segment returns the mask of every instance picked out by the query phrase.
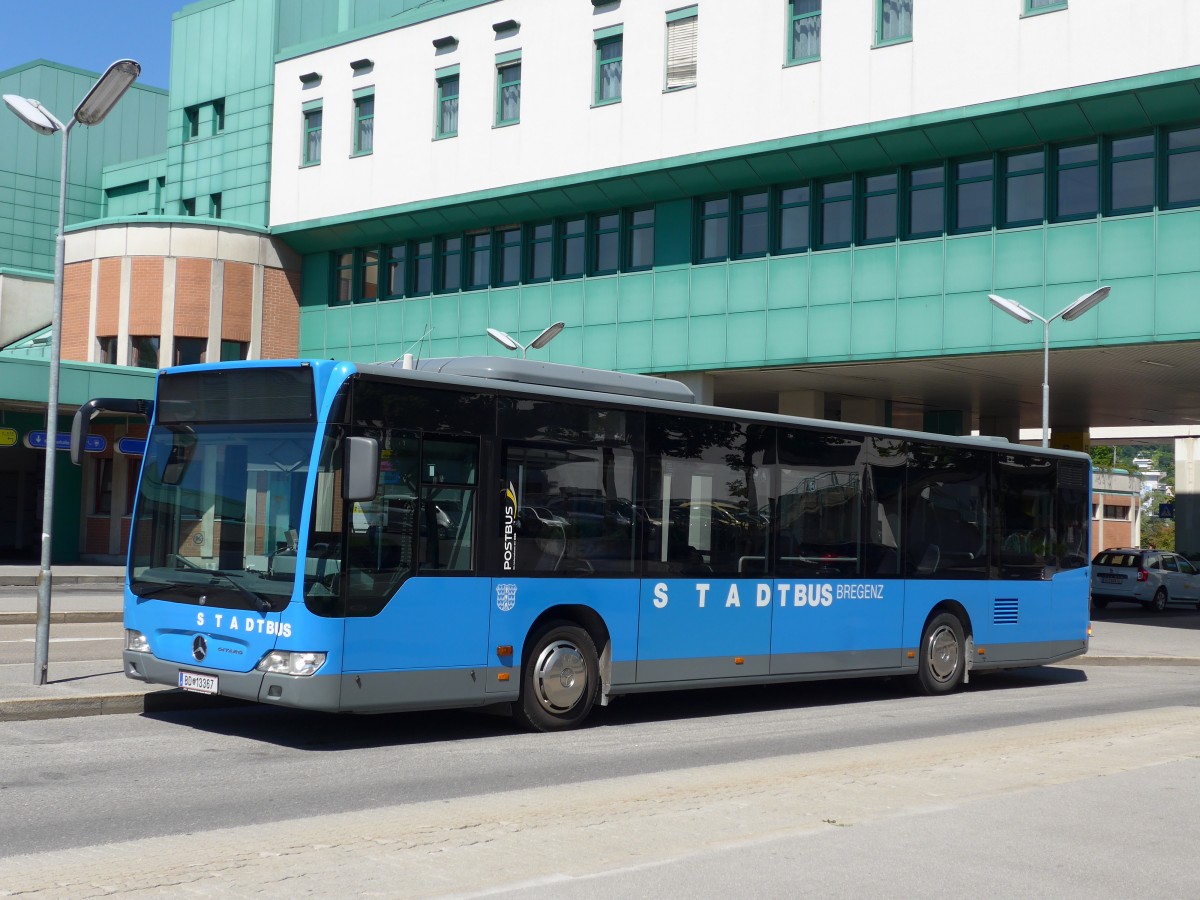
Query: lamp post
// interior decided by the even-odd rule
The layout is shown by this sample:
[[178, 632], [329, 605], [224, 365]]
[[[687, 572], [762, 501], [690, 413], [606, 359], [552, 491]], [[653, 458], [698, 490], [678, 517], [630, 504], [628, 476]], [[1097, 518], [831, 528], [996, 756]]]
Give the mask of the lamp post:
[[65, 125], [36, 100], [15, 95], [3, 95], [4, 102], [21, 120], [42, 135], [62, 134], [58, 227], [56, 236], [47, 417], [41, 555], [41, 566], [37, 581], [38, 594], [33, 683], [41, 686], [47, 683], [47, 671], [52, 574], [52, 542], [57, 433], [65, 245], [65, 214], [70, 133], [75, 124], [96, 125], [104, 119], [140, 74], [141, 66], [134, 60], [122, 59], [112, 63], [79, 103], [70, 119]]
[[522, 345], [507, 333], [491, 327], [485, 329], [488, 335], [507, 349], [512, 350], [521, 350], [524, 359], [528, 349], [540, 349], [545, 346], [565, 328], [565, 323], [560, 321], [554, 323], [541, 332], [534, 340], [527, 345]]
[[1111, 290], [1110, 286], [1103, 286], [1078, 298], [1059, 312], [1048, 318], [1042, 316], [1015, 301], [993, 294], [988, 295], [989, 301], [995, 306], [1024, 324], [1029, 324], [1035, 319], [1043, 323], [1043, 370], [1042, 393], [1042, 448], [1048, 447], [1049, 435], [1049, 378], [1048, 373], [1049, 351], [1049, 333], [1050, 323], [1059, 318], [1070, 321], [1080, 316], [1107, 298]]

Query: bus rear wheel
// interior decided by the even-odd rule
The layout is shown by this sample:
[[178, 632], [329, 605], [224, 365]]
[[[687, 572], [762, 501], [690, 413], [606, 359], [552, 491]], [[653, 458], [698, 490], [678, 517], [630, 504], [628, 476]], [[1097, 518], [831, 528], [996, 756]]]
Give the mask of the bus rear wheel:
[[516, 714], [519, 721], [538, 731], [556, 731], [574, 728], [583, 722], [593, 707], [599, 690], [599, 664], [594, 642], [586, 630], [576, 625], [561, 621], [548, 624], [531, 643], [523, 663], [520, 696]]
[[960, 687], [963, 682], [967, 660], [963, 627], [958, 617], [951, 613], [944, 612], [934, 617], [927, 625], [922, 636], [919, 654], [917, 684], [922, 692], [929, 695], [950, 693]]

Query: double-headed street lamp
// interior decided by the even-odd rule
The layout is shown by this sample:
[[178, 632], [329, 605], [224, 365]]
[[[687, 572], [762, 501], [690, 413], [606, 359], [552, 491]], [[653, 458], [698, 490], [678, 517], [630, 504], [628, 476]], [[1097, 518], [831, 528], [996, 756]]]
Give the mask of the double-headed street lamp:
[[1059, 318], [1070, 321], [1080, 316], [1105, 299], [1112, 289], [1108, 286], [1103, 286], [1078, 298], [1058, 313], [1048, 318], [1042, 316], [1015, 301], [993, 294], [988, 295], [989, 301], [995, 306], [1024, 324], [1030, 324], [1035, 318], [1044, 324], [1043, 346], [1044, 356], [1042, 392], [1042, 447], [1048, 447], [1049, 437], [1049, 393], [1048, 374], [1049, 352], [1049, 333], [1050, 323]]
[[560, 321], [552, 324], [544, 330], [527, 345], [521, 344], [504, 331], [490, 327], [486, 329], [488, 335], [507, 349], [512, 350], [521, 350], [524, 359], [528, 349], [540, 349], [545, 346], [565, 328], [565, 323]]
[[56, 237], [46, 438], [41, 557], [41, 569], [38, 576], [38, 602], [34, 665], [34, 685], [44, 685], [47, 680], [47, 671], [52, 574], [51, 565], [59, 385], [65, 244], [65, 215], [70, 131], [76, 123], [88, 126], [98, 124], [104, 119], [140, 74], [141, 66], [135, 60], [123, 59], [114, 62], [94, 84], [75, 110], [72, 117], [65, 125], [36, 100], [15, 95], [3, 95], [4, 102], [21, 120], [42, 135], [62, 134], [58, 227]]

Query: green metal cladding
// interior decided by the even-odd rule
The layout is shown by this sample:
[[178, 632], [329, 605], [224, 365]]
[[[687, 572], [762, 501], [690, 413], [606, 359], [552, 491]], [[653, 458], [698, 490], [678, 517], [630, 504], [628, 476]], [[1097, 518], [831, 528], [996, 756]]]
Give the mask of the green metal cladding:
[[[0, 116], [0, 241], [0, 266], [45, 271], [54, 268], [54, 232], [58, 216], [61, 137], [39, 135], [6, 110]], [[70, 224], [97, 218], [103, 210], [102, 171], [106, 165], [163, 152], [166, 146], [167, 96], [164, 90], [136, 83], [99, 126], [72, 128], [68, 169], [68, 199], [66, 221]], [[0, 72], [0, 93], [37, 99], [58, 118], [65, 122], [100, 74], [40, 59]]]

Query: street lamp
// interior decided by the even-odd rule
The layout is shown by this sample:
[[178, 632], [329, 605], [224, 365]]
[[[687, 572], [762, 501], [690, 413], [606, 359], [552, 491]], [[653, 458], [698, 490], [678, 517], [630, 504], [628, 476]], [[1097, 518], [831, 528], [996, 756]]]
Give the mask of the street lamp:
[[21, 120], [42, 135], [62, 134], [58, 227], [56, 238], [47, 417], [42, 531], [41, 566], [37, 579], [38, 601], [33, 684], [46, 685], [51, 600], [53, 512], [57, 435], [65, 243], [65, 215], [70, 132], [76, 123], [88, 126], [100, 124], [140, 74], [140, 64], [131, 59], [122, 59], [111, 64], [76, 107], [72, 117], [65, 125], [36, 100], [15, 95], [3, 95], [4, 102]]
[[521, 350], [524, 359], [528, 349], [542, 349], [565, 328], [565, 323], [560, 321], [554, 323], [541, 332], [530, 344], [526, 345], [521, 344], [505, 332], [491, 327], [485, 329], [488, 335], [507, 349], [512, 350]]
[[1049, 351], [1049, 333], [1050, 323], [1059, 318], [1070, 321], [1080, 316], [1107, 298], [1111, 290], [1110, 286], [1103, 286], [1078, 298], [1062, 310], [1047, 319], [1019, 303], [994, 294], [989, 294], [988, 299], [993, 305], [1024, 324], [1030, 324], [1035, 318], [1044, 324], [1043, 344], [1044, 356], [1042, 392], [1042, 448], [1048, 447], [1049, 435], [1049, 394], [1048, 373]]

